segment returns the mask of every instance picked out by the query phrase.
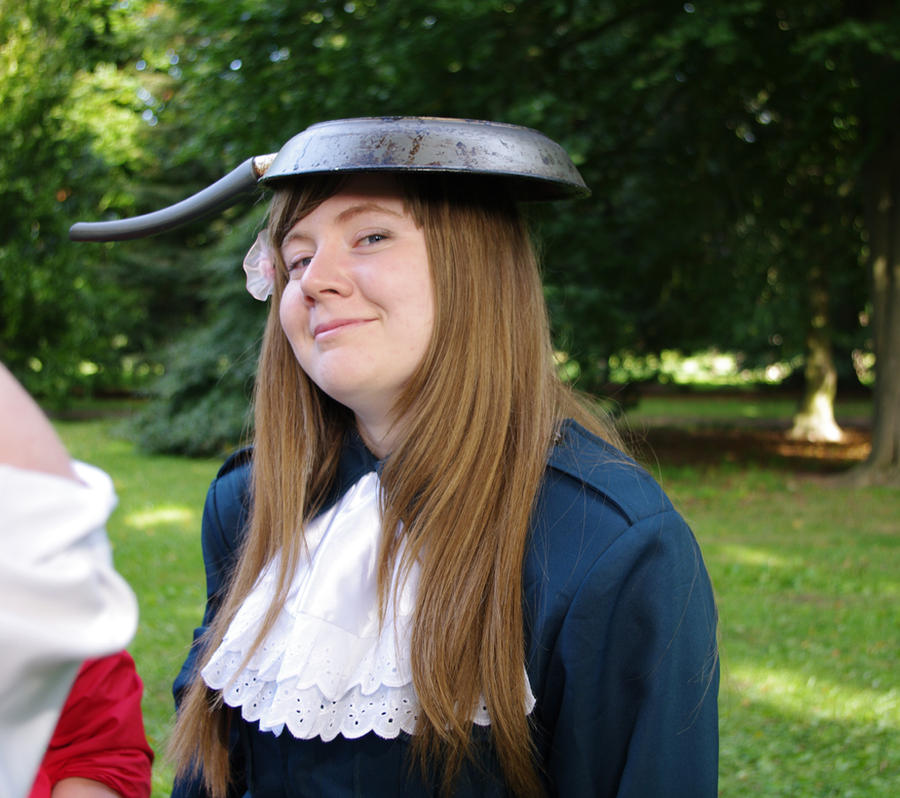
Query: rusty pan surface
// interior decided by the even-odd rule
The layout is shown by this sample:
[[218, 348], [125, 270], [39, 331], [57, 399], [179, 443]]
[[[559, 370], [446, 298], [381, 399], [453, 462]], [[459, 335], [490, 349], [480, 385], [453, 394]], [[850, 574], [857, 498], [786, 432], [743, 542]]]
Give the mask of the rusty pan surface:
[[364, 171], [407, 171], [479, 174], [518, 179], [514, 193], [521, 200], [531, 200], [587, 196], [590, 192], [564, 149], [540, 132], [526, 127], [494, 122], [433, 117], [381, 117], [344, 119], [314, 124], [285, 143], [260, 180], [260, 184], [272, 184], [307, 174]]

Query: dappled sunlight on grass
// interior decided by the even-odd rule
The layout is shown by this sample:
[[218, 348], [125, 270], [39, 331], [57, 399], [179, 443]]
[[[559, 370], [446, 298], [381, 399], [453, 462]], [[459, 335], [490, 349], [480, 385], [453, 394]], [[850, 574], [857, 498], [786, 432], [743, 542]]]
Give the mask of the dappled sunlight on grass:
[[[776, 424], [789, 422], [798, 409], [799, 397], [793, 397], [778, 393], [770, 395], [764, 394], [718, 393], [698, 391], [641, 396], [636, 405], [626, 412], [632, 421], [656, 425], [667, 420], [677, 420], [679, 427], [698, 421], [734, 423], [742, 419], [766, 419]], [[839, 423], [868, 419], [871, 414], [871, 400], [867, 398], [838, 400], [834, 410]]]
[[[880, 728], [900, 731], [900, 689], [897, 685], [865, 688], [825, 678], [815, 673], [815, 663], [807, 668], [792, 669], [761, 664], [742, 664], [724, 667], [722, 687], [736, 693], [742, 701], [766, 702], [779, 709], [813, 720], [835, 720], [870, 723]], [[881, 683], [876, 679], [872, 685]]]
[[831, 720], [795, 714], [769, 702], [734, 696], [726, 692], [721, 699], [720, 798], [743, 798], [747, 796], [764, 796], [768, 798], [871, 798], [875, 797], [895, 798], [898, 774], [896, 757], [897, 731], [859, 720]]
[[129, 514], [123, 519], [125, 524], [140, 530], [152, 533], [154, 528], [161, 525], [183, 525], [192, 526], [199, 523], [199, 513], [196, 509], [192, 509], [184, 506], [178, 506], [168, 505], [146, 510], [136, 511]]
[[761, 795], [767, 798], [819, 798], [823, 796], [871, 798], [875, 796], [894, 797], [899, 776], [896, 754], [900, 740], [900, 693], [896, 687], [850, 687], [837, 678], [825, 678], [818, 674], [815, 658], [802, 667], [788, 668], [759, 663], [730, 664], [725, 658], [720, 696], [721, 765], [720, 797]]
[[696, 449], [665, 451], [659, 459], [664, 485], [694, 528], [710, 572], [719, 604], [722, 669], [720, 796], [737, 796], [893, 798], [897, 793], [900, 741], [900, 637], [897, 625], [900, 583], [900, 490], [893, 488], [853, 488], [786, 468], [794, 459], [769, 468], [759, 458], [723, 460], [722, 439], [682, 434], [680, 447], [712, 447], [708, 456], [695, 458]]
[[786, 568], [793, 568], [802, 566], [802, 560], [798, 557], [788, 557], [783, 554], [777, 554], [770, 549], [734, 544], [720, 544], [716, 547], [717, 552], [715, 557], [744, 565]]

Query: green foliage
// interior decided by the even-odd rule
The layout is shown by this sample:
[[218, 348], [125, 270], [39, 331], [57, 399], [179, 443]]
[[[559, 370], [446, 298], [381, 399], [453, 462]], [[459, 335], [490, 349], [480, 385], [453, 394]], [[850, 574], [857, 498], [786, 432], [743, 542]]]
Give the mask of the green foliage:
[[139, 443], [147, 450], [177, 452], [198, 456], [225, 452], [236, 447], [250, 426], [249, 408], [253, 381], [268, 304], [256, 302], [245, 292], [241, 261], [261, 222], [258, 214], [248, 216], [222, 233], [218, 243], [205, 251], [203, 259], [193, 265], [199, 279], [198, 296], [209, 312], [171, 344], [165, 355], [168, 370], [154, 385], [155, 401], [139, 416], [134, 425]]
[[[8, 158], [0, 166], [0, 263], [3, 357], [32, 389], [61, 396], [73, 387], [128, 383], [121, 364], [138, 363], [132, 374], [167, 365], [154, 427], [143, 428], [146, 445], [202, 450], [193, 403], [215, 388], [205, 407], [234, 408], [207, 444], [215, 449], [243, 428], [246, 375], [219, 362], [243, 364], [259, 318], [253, 303], [216, 302], [204, 281], [241, 278], [235, 267], [253, 238], [238, 239], [258, 218], [258, 209], [236, 209], [224, 218], [141, 243], [73, 246], [65, 242], [65, 228], [75, 219], [124, 215], [169, 204], [212, 182], [249, 155], [276, 151], [287, 138], [315, 121], [346, 115], [431, 114], [495, 119], [538, 127], [565, 145], [595, 193], [589, 200], [532, 211], [545, 254], [547, 294], [558, 348], [568, 353], [567, 373], [589, 390], [604, 384], [609, 355], [626, 350], [638, 357], [713, 347], [742, 352], [752, 366], [795, 359], [803, 350], [809, 318], [807, 296], [814, 273], [830, 291], [833, 338], [844, 363], [851, 351], [869, 350], [864, 272], [867, 238], [862, 218], [860, 170], [886, 137], [900, 60], [898, 8], [884, 0], [859, 6], [838, 0], [785, 4], [767, 0], [737, 0], [716, 4], [643, 4], [449, 0], [281, 2], [190, 0], [176, 4], [95, 0], [86, 3], [6, 2], [0, 93]], [[229, 266], [212, 274], [203, 265], [227, 254]], [[185, 344], [162, 349], [183, 332]]]
[[0, 106], [0, 135], [4, 142], [4, 157], [0, 164], [0, 356], [33, 393], [61, 401], [75, 388], [86, 389], [103, 380], [116, 384], [124, 356], [134, 352], [135, 328], [141, 323], [140, 298], [115, 267], [110, 246], [74, 248], [67, 240], [67, 227], [78, 217], [94, 214], [94, 196], [101, 195], [100, 207], [111, 212], [127, 212], [133, 208], [126, 187], [127, 175], [143, 167], [136, 85], [110, 58], [125, 58], [135, 42], [135, 21], [120, 4], [97, 0], [85, 3], [4, 0], [0, 17]]

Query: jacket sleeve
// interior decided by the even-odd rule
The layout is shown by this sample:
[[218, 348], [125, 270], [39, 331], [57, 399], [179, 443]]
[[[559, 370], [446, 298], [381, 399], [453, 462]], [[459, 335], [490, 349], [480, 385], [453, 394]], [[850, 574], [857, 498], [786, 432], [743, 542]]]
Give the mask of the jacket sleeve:
[[597, 558], [575, 592], [557, 638], [549, 669], [558, 712], [551, 730], [552, 741], [548, 765], [555, 792], [562, 796], [608, 796], [618, 798], [714, 798], [717, 793], [718, 756], [716, 612], [710, 583], [695, 539], [678, 513], [670, 509], [635, 523]]
[[[197, 675], [198, 662], [202, 654], [201, 638], [215, 617], [225, 592], [230, 574], [237, 560], [242, 535], [246, 524], [249, 467], [235, 467], [230, 459], [222, 468], [208, 491], [202, 518], [202, 548], [206, 574], [207, 599], [202, 624], [194, 630], [193, 642], [186, 660], [172, 686], [177, 711], [184, 693]], [[229, 794], [239, 796], [246, 792], [236, 730], [233, 730], [232, 739], [233, 788]], [[173, 786], [172, 798], [205, 798], [206, 793], [199, 778], [191, 780], [177, 780]]]

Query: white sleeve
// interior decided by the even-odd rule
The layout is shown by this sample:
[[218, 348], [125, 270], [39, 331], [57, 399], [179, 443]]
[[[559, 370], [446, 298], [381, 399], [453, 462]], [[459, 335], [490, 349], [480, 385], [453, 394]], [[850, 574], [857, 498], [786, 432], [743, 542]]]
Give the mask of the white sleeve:
[[0, 464], [0, 681], [0, 796], [26, 796], [81, 661], [123, 650], [136, 632], [137, 602], [129, 586], [114, 569], [105, 524], [117, 501], [111, 480], [104, 472], [82, 463], [72, 463], [79, 481]]

